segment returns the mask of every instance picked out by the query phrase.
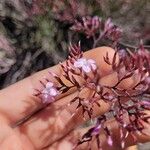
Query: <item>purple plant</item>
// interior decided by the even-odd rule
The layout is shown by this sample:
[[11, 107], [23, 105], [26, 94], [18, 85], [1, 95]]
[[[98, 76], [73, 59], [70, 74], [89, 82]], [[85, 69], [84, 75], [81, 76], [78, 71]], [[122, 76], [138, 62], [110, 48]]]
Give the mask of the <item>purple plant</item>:
[[[85, 142], [90, 142], [94, 138], [96, 138], [97, 144], [98, 149], [102, 149], [101, 146], [102, 145], [99, 136], [102, 131], [106, 134], [107, 138], [108, 145], [112, 146], [113, 142], [111, 130], [108, 128], [107, 123], [108, 120], [112, 119], [116, 120], [119, 126], [120, 132], [121, 145], [123, 150], [125, 144], [125, 140], [130, 134], [136, 142], [135, 133], [143, 133], [142, 131], [144, 128], [143, 121], [148, 123], [149, 118], [143, 110], [150, 110], [150, 103], [149, 99], [150, 93], [150, 52], [143, 48], [142, 43], [137, 50], [129, 54], [126, 50], [117, 50], [113, 57], [113, 61], [109, 60], [108, 53], [104, 58], [105, 62], [109, 65], [111, 65], [114, 72], [116, 72], [118, 81], [115, 85], [111, 86], [104, 85], [100, 83], [101, 76], [98, 72], [99, 68], [94, 60], [84, 58], [79, 44], [78, 46], [74, 45], [70, 45], [70, 51], [68, 59], [64, 63], [60, 63], [61, 67], [63, 71], [63, 77], [71, 84], [67, 85], [62, 79], [62, 78], [53, 73], [49, 74], [55, 79], [54, 84], [46, 78], [46, 85], [42, 82], [44, 89], [35, 95], [42, 98], [43, 103], [51, 103], [56, 100], [58, 95], [65, 93], [71, 89], [76, 87], [78, 94], [70, 101], [70, 105], [75, 102], [79, 103], [78, 104], [75, 110], [82, 109], [82, 114], [84, 118], [87, 114], [90, 120], [93, 117], [94, 105], [97, 105], [101, 110], [101, 106], [98, 101], [101, 99], [110, 105], [110, 109], [105, 113], [101, 116], [97, 117], [95, 126], [88, 130], [81, 138], [77, 144], [77, 146]], [[136, 84], [130, 88], [124, 89], [119, 86], [125, 80], [130, 78], [136, 75], [138, 78]], [[84, 89], [88, 89], [92, 94], [88, 97], [81, 97], [80, 94]], [[117, 60], [117, 56], [119, 56], [119, 63]], [[126, 98], [126, 101], [122, 100]], [[82, 79], [82, 83], [80, 82]]]
[[75, 22], [71, 28], [73, 30], [77, 32], [80, 32], [85, 34], [87, 38], [88, 38], [92, 37], [94, 42], [93, 44], [93, 48], [97, 46], [97, 45], [103, 38], [107, 38], [111, 40], [116, 43], [119, 39], [121, 35], [122, 31], [120, 28], [113, 24], [110, 18], [105, 21], [100, 18], [101, 17], [96, 16], [90, 17], [92, 16], [85, 16], [87, 17], [82, 17], [82, 19], [81, 21], [75, 20]]

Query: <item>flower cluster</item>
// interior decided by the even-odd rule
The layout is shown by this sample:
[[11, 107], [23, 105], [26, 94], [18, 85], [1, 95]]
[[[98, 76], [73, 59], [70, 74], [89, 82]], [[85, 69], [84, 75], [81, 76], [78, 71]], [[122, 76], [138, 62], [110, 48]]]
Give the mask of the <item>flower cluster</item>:
[[88, 16], [89, 17], [83, 17], [81, 21], [79, 21], [75, 20], [75, 22], [73, 26], [72, 25], [71, 29], [76, 31], [78, 32], [81, 32], [86, 34], [88, 38], [95, 35], [98, 31], [101, 25], [101, 18], [100, 18], [97, 16], [92, 17]]
[[88, 16], [87, 17], [83, 17], [81, 21], [77, 21], [77, 19], [71, 28], [73, 30], [77, 32], [79, 32], [84, 33], [87, 37], [88, 38], [93, 37], [94, 42], [96, 42], [94, 45], [94, 47], [95, 47], [97, 43], [98, 42], [103, 38], [107, 38], [113, 41], [118, 41], [119, 37], [120, 38], [122, 31], [121, 29], [114, 24], [113, 23], [109, 17], [106, 21], [103, 21], [100, 17], [96, 16], [92, 17]]
[[57, 89], [55, 88], [53, 83], [51, 82], [47, 82], [45, 87], [43, 91], [42, 89], [41, 95], [42, 93], [43, 99], [44, 104], [46, 102], [52, 102], [56, 99], [55, 98], [59, 93]]
[[45, 103], [50, 103], [54, 102], [56, 98], [59, 94], [58, 86], [57, 88], [56, 85], [52, 82], [47, 79], [45, 79], [46, 81], [46, 83], [42, 82], [44, 81], [40, 81], [40, 82], [43, 87], [42, 89], [44, 90], [40, 90], [36, 89], [36, 94], [33, 94], [36, 96], [40, 98], [41, 100], [42, 98], [42, 102]]
[[74, 62], [74, 67], [78, 68], [82, 68], [82, 70], [86, 73], [88, 73], [92, 71], [92, 70], [96, 70], [97, 67], [94, 60], [91, 59], [87, 60], [85, 58], [82, 58], [78, 59], [78, 60]]
[[[141, 133], [144, 128], [142, 121], [147, 122], [149, 118], [143, 110], [150, 110], [150, 103], [149, 99], [150, 93], [150, 52], [145, 49], [141, 44], [138, 50], [129, 54], [127, 51], [121, 50], [116, 51], [112, 61], [109, 60], [108, 53], [104, 59], [107, 64], [112, 66], [113, 71], [117, 73], [118, 80], [116, 84], [112, 86], [107, 86], [100, 83], [101, 76], [98, 72], [98, 68], [99, 69], [94, 60], [84, 58], [79, 44], [78, 46], [74, 45], [70, 45], [70, 54], [68, 58], [65, 62], [60, 64], [62, 68], [63, 72], [63, 77], [72, 84], [67, 85], [63, 80], [54, 73], [50, 73], [55, 79], [57, 83], [57, 86], [48, 80], [44, 89], [36, 96], [42, 95], [43, 102], [53, 102], [59, 94], [65, 93], [72, 88], [76, 87], [78, 93], [71, 101], [70, 99], [70, 104], [77, 102], [78, 104], [76, 109], [82, 109], [83, 115], [84, 118], [87, 114], [91, 120], [94, 110], [94, 105], [97, 105], [100, 109], [99, 99], [101, 99], [110, 105], [110, 109], [105, 113], [97, 118], [95, 126], [88, 130], [81, 138], [77, 144], [77, 146], [85, 142], [90, 142], [94, 137], [97, 142], [97, 148], [101, 150], [101, 142], [99, 136], [103, 130], [107, 137], [107, 142], [109, 146], [113, 145], [112, 133], [111, 132], [107, 125], [107, 121], [111, 119], [115, 119], [118, 123], [120, 131], [120, 136], [122, 149], [124, 149], [125, 144], [125, 140], [130, 134], [136, 142], [134, 134], [137, 133]], [[120, 83], [127, 79], [131, 78], [133, 75], [138, 77], [137, 83], [131, 88], [123, 89], [119, 87]], [[92, 92], [89, 97], [80, 97], [80, 93], [85, 88]], [[120, 58], [118, 63], [116, 63], [117, 54]], [[82, 78], [82, 82], [81, 84], [77, 77]], [[110, 24], [107, 28], [111, 28]]]

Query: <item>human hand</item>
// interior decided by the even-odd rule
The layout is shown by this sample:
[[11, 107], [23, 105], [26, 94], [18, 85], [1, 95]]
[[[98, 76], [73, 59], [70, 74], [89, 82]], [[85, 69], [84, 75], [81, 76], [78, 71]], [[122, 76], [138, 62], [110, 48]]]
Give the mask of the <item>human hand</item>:
[[[76, 94], [76, 91], [72, 91], [61, 97], [55, 102], [44, 109], [40, 111], [33, 116], [24, 123], [19, 126], [14, 126], [19, 120], [29, 115], [35, 111], [41, 108], [41, 100], [33, 95], [35, 88], [41, 88], [39, 81], [45, 76], [49, 78], [47, 71], [50, 70], [61, 76], [62, 72], [59, 65], [54, 66], [49, 69], [39, 72], [23, 80], [0, 91], [0, 125], [1, 123], [0, 132], [0, 148], [3, 150], [36, 150], [44, 148], [50, 150], [58, 150], [62, 149], [69, 150], [73, 149], [73, 145], [78, 139], [87, 129], [74, 129], [88, 120], [88, 116], [85, 121], [82, 116], [80, 111], [76, 112], [76, 105], [71, 105], [66, 108], [62, 110], [61, 108], [65, 106]], [[107, 51], [111, 60], [114, 55], [114, 51], [110, 48], [106, 47], [102, 47], [89, 51], [84, 54], [85, 57], [94, 59], [99, 67], [101, 72], [100, 72], [103, 77], [100, 82], [109, 85], [115, 84], [116, 77], [111, 68], [108, 64], [106, 64], [103, 58], [106, 55]], [[114, 120], [109, 120], [108, 124], [112, 130], [114, 143], [112, 147], [107, 144], [107, 140], [104, 134], [101, 134], [103, 148], [109, 150], [119, 150], [121, 146], [119, 138], [119, 132], [117, 124]], [[103, 101], [100, 100], [101, 108], [95, 107], [93, 117], [104, 114], [109, 108], [109, 105]], [[129, 88], [136, 82], [134, 77], [131, 77], [120, 85], [124, 88]], [[150, 140], [150, 137], [143, 135], [136, 135], [139, 142], [145, 142]], [[126, 140], [125, 147], [135, 144], [130, 135]], [[78, 147], [78, 149], [87, 149], [89, 145], [85, 143], [81, 146]], [[145, 132], [150, 132], [149, 124], [145, 124]], [[93, 149], [95, 150], [96, 146], [95, 141], [93, 141]]]

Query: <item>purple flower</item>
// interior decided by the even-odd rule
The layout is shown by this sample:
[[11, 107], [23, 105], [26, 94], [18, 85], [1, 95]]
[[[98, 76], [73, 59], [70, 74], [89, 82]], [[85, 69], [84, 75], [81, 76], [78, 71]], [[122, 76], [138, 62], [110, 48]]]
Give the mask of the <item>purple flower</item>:
[[98, 135], [100, 131], [101, 127], [101, 125], [97, 125], [99, 126], [94, 127], [92, 133], [92, 135]]
[[92, 70], [96, 70], [97, 69], [96, 62], [94, 60], [90, 59], [88, 59], [88, 60], [84, 58], [82, 58], [78, 59], [78, 60], [74, 62], [74, 67], [79, 68], [81, 68], [84, 72], [88, 73], [92, 71]]
[[125, 141], [123, 141], [125, 140], [121, 141], [121, 148], [124, 149], [125, 147]]
[[56, 96], [60, 93], [58, 91], [55, 86], [54, 88], [54, 84], [51, 82], [47, 82], [45, 89], [41, 92], [42, 94], [43, 99], [43, 103], [50, 103], [54, 101]]
[[112, 19], [108, 18], [105, 23], [104, 30], [104, 32], [111, 30], [114, 26], [114, 25], [111, 20]]
[[107, 143], [108, 141], [108, 145], [112, 146], [113, 144], [113, 142], [111, 136], [108, 136]]

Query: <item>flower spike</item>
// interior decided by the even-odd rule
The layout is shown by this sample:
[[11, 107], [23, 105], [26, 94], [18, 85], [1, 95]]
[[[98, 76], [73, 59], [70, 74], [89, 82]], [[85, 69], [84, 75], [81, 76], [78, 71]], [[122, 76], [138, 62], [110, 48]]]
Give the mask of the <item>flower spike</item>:
[[[74, 45], [70, 45], [69, 51], [70, 53], [69, 58], [65, 62], [60, 64], [62, 71], [62, 76], [59, 76], [49, 71], [50, 76], [54, 78], [54, 82], [47, 80], [45, 85], [45, 82], [41, 82], [43, 89], [43, 91], [37, 90], [38, 94], [36, 95], [41, 97], [44, 103], [50, 103], [55, 102], [57, 96], [68, 92], [70, 89], [75, 88], [77, 92], [74, 98], [70, 100], [69, 104], [65, 105], [68, 107], [74, 103], [78, 104], [77, 105], [76, 110], [81, 109], [83, 118], [88, 116], [91, 120], [93, 115], [95, 105], [99, 107], [100, 110], [102, 106], [99, 103], [99, 99], [101, 99], [110, 105], [110, 109], [103, 115], [97, 118], [91, 129], [88, 130], [81, 138], [77, 144], [78, 145], [86, 142], [90, 143], [92, 139], [96, 138], [98, 149], [102, 149], [101, 141], [99, 137], [102, 130], [106, 135], [107, 139], [107, 143], [109, 146], [113, 146], [112, 131], [108, 128], [107, 123], [108, 120], [113, 119], [117, 122], [120, 130], [120, 134], [121, 146], [123, 149], [125, 146], [125, 140], [130, 134], [134, 141], [136, 141], [135, 133], [143, 133], [144, 126], [142, 122], [148, 122], [149, 116], [142, 111], [145, 110], [150, 110], [150, 58], [150, 52], [148, 51], [142, 46], [139, 47], [138, 51], [132, 52], [131, 54], [125, 51], [120, 50], [116, 51], [113, 57], [112, 62], [109, 58], [107, 53], [103, 60], [109, 65], [112, 66], [113, 71], [116, 72], [118, 80], [116, 84], [112, 86], [107, 86], [100, 83], [101, 77], [98, 72], [99, 68], [96, 64], [96, 60], [84, 58], [79, 44], [78, 46]], [[138, 76], [139, 78], [137, 82], [134, 86], [129, 89], [122, 89], [119, 87], [120, 83], [132, 77], [133, 76]], [[109, 20], [105, 23], [105, 28], [109, 29], [113, 26]], [[85, 95], [81, 96], [84, 89], [89, 90], [91, 94], [87, 96]], [[119, 61], [120, 62], [116, 63], [117, 56], [119, 56]], [[88, 25], [84, 21], [84, 26], [88, 27]], [[91, 22], [95, 25], [97, 25], [95, 21]], [[126, 98], [126, 101], [122, 100]]]

